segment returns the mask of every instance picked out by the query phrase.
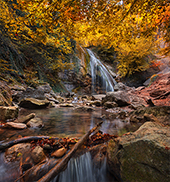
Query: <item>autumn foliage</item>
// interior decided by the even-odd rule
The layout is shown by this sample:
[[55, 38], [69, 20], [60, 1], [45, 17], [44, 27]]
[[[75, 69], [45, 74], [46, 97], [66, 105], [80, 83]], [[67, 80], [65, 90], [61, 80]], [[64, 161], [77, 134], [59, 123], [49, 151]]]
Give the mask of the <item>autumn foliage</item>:
[[[62, 70], [66, 68], [66, 63], [64, 66], [63, 56], [72, 53], [72, 39], [84, 46], [94, 46], [101, 45], [109, 48], [112, 47], [117, 49], [119, 55], [118, 68], [122, 76], [128, 75], [138, 71], [146, 69], [150, 59], [145, 60], [150, 54], [154, 54], [155, 48], [155, 44], [160, 44], [160, 41], [165, 43], [165, 48], [161, 51], [165, 54], [169, 54], [170, 33], [169, 28], [170, 8], [170, 4], [168, 0], [154, 0], [150, 1], [144, 0], [139, 1], [135, 0], [127, 0], [123, 1], [117, 0], [88, 0], [68, 0], [64, 1], [58, 0], [1, 0], [0, 5], [0, 33], [9, 36], [12, 40], [22, 44], [31, 45], [36, 42], [37, 43], [52, 47], [58, 52], [56, 57], [50, 53], [50, 59], [48, 56], [48, 52], [46, 50], [44, 54], [47, 58], [47, 64], [51, 70]], [[127, 60], [125, 60], [126, 56], [124, 52], [131, 53]], [[148, 47], [143, 50], [143, 45], [149, 43]], [[136, 50], [129, 50], [136, 46]], [[144, 43], [144, 38], [147, 41]], [[139, 52], [138, 56], [135, 55]]]

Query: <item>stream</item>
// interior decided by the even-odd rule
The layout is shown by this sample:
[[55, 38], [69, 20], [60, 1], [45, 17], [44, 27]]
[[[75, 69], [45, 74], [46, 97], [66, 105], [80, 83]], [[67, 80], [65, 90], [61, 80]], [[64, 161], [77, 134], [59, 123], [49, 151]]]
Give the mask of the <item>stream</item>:
[[[13, 129], [4, 130], [0, 128], [1, 140], [3, 143], [6, 138], [6, 141], [13, 140], [18, 137], [42, 135], [61, 137], [77, 137], [79, 138], [84, 135], [87, 131], [95, 126], [101, 120], [101, 116], [107, 113], [103, 108], [97, 107], [96, 106], [95, 111], [91, 112], [82, 112], [74, 110], [74, 108], [65, 107], [61, 108], [54, 108], [39, 110], [30, 110], [24, 109], [20, 110], [20, 115], [25, 115], [35, 112], [36, 116], [42, 118], [44, 125], [42, 128], [30, 128], [23, 130], [11, 130]], [[67, 170], [62, 173], [56, 180], [58, 182], [84, 182], [79, 178], [83, 176], [88, 176], [87, 180], [83, 180], [90, 182], [90, 181], [97, 182], [114, 182], [113, 176], [110, 181], [107, 178], [108, 175], [100, 175], [102, 174], [106, 174], [102, 171], [106, 171], [106, 164], [103, 164], [101, 169], [97, 169], [93, 167], [91, 158], [90, 158], [88, 154], [82, 156], [78, 159], [74, 159], [70, 160]], [[5, 162], [4, 153], [0, 153], [0, 182], [13, 182], [19, 175], [19, 161], [14, 162], [10, 163]], [[105, 119], [100, 130], [104, 133], [114, 134], [118, 134], [121, 129], [127, 124], [119, 119], [111, 120]], [[74, 172], [69, 174], [71, 168]], [[70, 178], [70, 174], [72, 177]]]

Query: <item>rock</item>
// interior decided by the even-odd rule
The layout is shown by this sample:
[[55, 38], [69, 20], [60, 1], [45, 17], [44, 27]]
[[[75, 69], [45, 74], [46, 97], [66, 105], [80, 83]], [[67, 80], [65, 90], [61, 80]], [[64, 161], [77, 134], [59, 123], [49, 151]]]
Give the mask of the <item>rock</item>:
[[32, 113], [26, 116], [24, 116], [15, 120], [14, 122], [17, 123], [25, 123], [26, 125], [27, 122], [35, 117], [35, 113]]
[[119, 82], [114, 86], [114, 90], [115, 92], [118, 91], [128, 91], [134, 89], [131, 87], [129, 87], [122, 83], [123, 82]]
[[39, 146], [37, 146], [32, 150], [31, 155], [33, 160], [35, 164], [39, 163], [40, 162], [46, 158], [45, 154], [44, 153], [43, 148]]
[[76, 111], [80, 111], [85, 112], [83, 111], [90, 112], [91, 112], [95, 110], [93, 107], [85, 106], [80, 106], [75, 108]]
[[103, 101], [101, 100], [107, 95], [103, 94], [99, 94], [97, 95], [92, 95], [91, 100], [94, 100], [92, 101], [97, 100]]
[[27, 123], [28, 128], [29, 127], [36, 128], [39, 128], [43, 126], [43, 123], [41, 119], [37, 117], [36, 117], [32, 119]]
[[106, 109], [111, 108], [118, 107], [118, 104], [115, 102], [110, 102], [108, 101], [104, 103], [104, 106]]
[[134, 94], [124, 91], [119, 91], [115, 92], [109, 92], [107, 93], [105, 98], [102, 99], [102, 102], [103, 104], [108, 101], [111, 102], [116, 102], [121, 108], [121, 106], [125, 106], [130, 105], [135, 109], [139, 107], [145, 106], [146, 104], [145, 100], [142, 98]]
[[60, 102], [54, 98], [53, 99], [52, 95], [48, 94], [45, 94], [46, 99], [55, 103], [55, 104], [59, 104]]
[[9, 88], [5, 82], [1, 81], [0, 82], [0, 106], [11, 106], [12, 104], [12, 96], [10, 88]]
[[51, 156], [54, 157], [58, 158], [61, 157], [66, 153], [67, 149], [64, 147], [62, 148], [61, 148], [52, 153]]
[[102, 165], [104, 162], [106, 156], [107, 150], [107, 146], [104, 144], [99, 144], [101, 145], [94, 146], [90, 148], [89, 152], [90, 152], [92, 157], [93, 163], [95, 167], [100, 169], [102, 166]]
[[39, 86], [38, 85], [37, 90], [43, 93], [51, 93], [52, 89], [50, 85], [47, 83], [44, 85]]
[[[142, 122], [145, 122], [149, 120], [150, 121], [154, 121], [158, 122], [158, 121], [166, 125], [169, 125], [170, 127], [170, 106], [157, 106], [153, 107], [146, 107], [146, 108], [144, 107], [139, 109], [132, 112], [131, 111], [130, 118], [134, 117], [137, 118], [144, 118], [144, 121]], [[151, 118], [149, 119], [146, 118]]]
[[19, 85], [15, 85], [14, 86], [10, 86], [8, 87], [12, 90], [19, 91], [26, 91], [26, 88], [23, 86]]
[[158, 123], [150, 122], [145, 122], [139, 129], [133, 133], [128, 133], [118, 138], [114, 142], [113, 140], [109, 142], [108, 151], [108, 169], [115, 175], [117, 179], [122, 180], [125, 182], [133, 181], [138, 182], [161, 182], [159, 181], [170, 182], [170, 160], [166, 160], [170, 158], [170, 128], [162, 126]]
[[64, 98], [60, 96], [56, 96], [56, 98], [60, 103], [64, 102], [65, 99]]
[[149, 93], [151, 97], [157, 97], [165, 93], [167, 91], [163, 90], [158, 89], [154, 90]]
[[13, 106], [5, 107], [7, 106], [0, 106], [0, 120], [5, 121], [8, 119], [14, 119], [18, 117], [18, 111], [19, 111], [17, 107]]
[[20, 143], [22, 144], [17, 144], [7, 149], [5, 153], [5, 158], [8, 162], [18, 159], [22, 156], [24, 152], [30, 150], [31, 146], [31, 144], [29, 143]]
[[144, 87], [146, 86], [142, 86], [138, 87], [134, 90], [136, 91], [140, 91], [146, 88]]
[[49, 106], [50, 102], [46, 100], [40, 100], [33, 98], [26, 98], [22, 100], [21, 100], [19, 104], [20, 107], [31, 109], [41, 109], [45, 108]]
[[12, 92], [13, 94], [12, 95], [14, 102], [19, 102], [24, 99], [27, 98], [32, 98], [41, 100], [45, 100], [45, 94], [52, 94], [53, 96], [55, 95], [52, 90], [52, 89], [48, 83], [47, 84], [39, 86], [36, 88], [29, 87], [24, 90], [20, 91], [22, 90], [16, 90], [16, 89], [13, 91]]
[[96, 101], [91, 101], [90, 103], [91, 107], [93, 105], [97, 106], [101, 106], [102, 104], [100, 100], [94, 100]]
[[66, 103], [64, 104], [60, 104], [60, 107], [74, 107], [74, 105], [70, 103]]
[[9, 122], [5, 123], [5, 127], [8, 128], [20, 129], [24, 129], [27, 128], [27, 125], [23, 123], [22, 123]]

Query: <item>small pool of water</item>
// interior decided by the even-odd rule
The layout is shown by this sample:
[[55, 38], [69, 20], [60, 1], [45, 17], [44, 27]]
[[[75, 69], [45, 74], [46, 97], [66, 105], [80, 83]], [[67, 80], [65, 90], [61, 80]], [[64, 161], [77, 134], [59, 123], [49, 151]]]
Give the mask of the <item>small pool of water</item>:
[[41, 118], [44, 124], [43, 128], [27, 129], [27, 132], [23, 132], [27, 135], [34, 133], [34, 135], [44, 135], [62, 137], [68, 136], [69, 137], [80, 137], [84, 135], [89, 129], [93, 128], [96, 124], [102, 120], [104, 121], [102, 125], [101, 130], [105, 133], [113, 134], [117, 134], [120, 129], [124, 127], [127, 123], [125, 123], [119, 119], [110, 120], [106, 119], [102, 119], [103, 114], [104, 115], [109, 113], [102, 108], [95, 108], [95, 111], [91, 112], [88, 112], [78, 111], [73, 108], [65, 107], [61, 108], [54, 108], [39, 110], [24, 110], [20, 113], [26, 115], [31, 113], [35, 113], [37, 117]]
[[[21, 109], [19, 118], [23, 115], [27, 115], [31, 113], [35, 113], [37, 117], [41, 118], [44, 124], [43, 128], [35, 128], [33, 129], [29, 128], [22, 130], [6, 129], [0, 128], [0, 143], [6, 141], [13, 140], [19, 137], [30, 136], [35, 136], [40, 135], [60, 137], [80, 137], [84, 135], [87, 131], [95, 126], [99, 121], [103, 120], [102, 126], [100, 129], [103, 133], [116, 134], [128, 124], [119, 119], [110, 120], [108, 119], [103, 119], [102, 115], [110, 114], [102, 108], [96, 107], [94, 112], [88, 112], [76, 111], [74, 108], [64, 107], [62, 108], [54, 108], [39, 110], [31, 110]], [[4, 161], [4, 157], [3, 153], [0, 153], [0, 182], [13, 182], [19, 175], [19, 163], [17, 162], [7, 163]]]

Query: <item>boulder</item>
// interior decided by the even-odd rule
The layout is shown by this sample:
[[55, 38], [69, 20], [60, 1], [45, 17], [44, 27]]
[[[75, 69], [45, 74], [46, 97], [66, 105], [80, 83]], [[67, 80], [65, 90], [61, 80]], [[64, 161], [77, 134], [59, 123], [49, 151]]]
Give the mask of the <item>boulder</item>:
[[13, 106], [5, 107], [7, 106], [0, 106], [0, 120], [5, 121], [9, 119], [13, 119], [18, 117], [18, 111], [19, 111], [17, 107]]
[[45, 159], [46, 156], [45, 155], [42, 147], [38, 146], [37, 146], [32, 150], [31, 155], [33, 160], [35, 164], [36, 164], [40, 162], [44, 159]]
[[107, 150], [107, 146], [104, 144], [101, 144], [94, 146], [89, 149], [89, 153], [90, 152], [92, 157], [93, 163], [95, 167], [100, 169], [102, 167], [102, 163], [103, 164], [106, 157]]
[[25, 89], [17, 89], [14, 87], [15, 89], [12, 90], [12, 95], [14, 102], [19, 102], [23, 99], [28, 98], [33, 98], [41, 100], [45, 100], [46, 97], [45, 94], [53, 95], [52, 98], [55, 94], [52, 90], [52, 89], [49, 84], [45, 84], [45, 85], [38, 86], [37, 88], [28, 87], [24, 90]]
[[103, 94], [100, 94], [96, 95], [92, 95], [91, 100], [98, 100], [102, 101], [102, 99], [107, 95]]
[[119, 82], [114, 86], [114, 90], [115, 92], [118, 91], [128, 91], [133, 90], [133, 88], [128, 86], [127, 86], [121, 82]]
[[5, 82], [1, 81], [0, 82], [0, 106], [11, 106], [12, 104], [12, 96], [10, 88], [9, 88]]
[[56, 103], [54, 104], [59, 104], [59, 101], [54, 98], [53, 97], [51, 94], [47, 94], [47, 92], [45, 95], [46, 99], [50, 101]]
[[118, 107], [118, 104], [115, 102], [110, 102], [108, 101], [104, 103], [104, 106], [106, 109], [111, 108]]
[[19, 104], [20, 107], [31, 109], [42, 109], [48, 107], [50, 103], [48, 100], [40, 100], [33, 98], [26, 98], [22, 100], [21, 100]]
[[27, 125], [23, 123], [22, 123], [9, 122], [5, 123], [5, 127], [8, 128], [20, 129], [24, 129], [27, 128]]
[[101, 106], [102, 104], [100, 100], [93, 100], [95, 101], [91, 101], [90, 103], [91, 107], [93, 105], [97, 106]]
[[29, 121], [35, 117], [35, 113], [32, 113], [26, 116], [23, 116], [19, 118], [14, 121], [16, 123], [25, 123], [25, 124]]
[[60, 104], [60, 107], [74, 107], [74, 105], [70, 103], [66, 103], [64, 104]]
[[43, 123], [41, 119], [37, 117], [36, 117], [32, 119], [27, 123], [28, 128], [29, 127], [36, 128], [39, 128], [43, 126]]
[[[132, 112], [131, 111], [130, 117], [130, 121], [133, 122], [139, 122], [154, 121], [158, 121], [166, 125], [169, 125], [170, 127], [170, 106], [156, 106], [154, 107], [146, 107], [146, 108], [144, 107], [139, 109]], [[139, 121], [135, 120], [138, 119]]]
[[170, 182], [170, 159], [170, 143], [170, 128], [161, 125], [161, 124], [153, 122], [145, 122], [139, 129], [133, 133], [128, 133], [123, 135], [123, 136], [109, 142], [108, 149], [108, 158], [107, 165], [108, 163], [108, 168], [118, 180], [122, 180], [125, 182], [161, 182], [159, 181]]
[[30, 150], [31, 148], [31, 144], [29, 143], [20, 143], [22, 144], [17, 144], [7, 149], [5, 153], [5, 158], [8, 162], [18, 159], [22, 156], [24, 152]]
[[129, 92], [123, 91], [118, 91], [116, 92], [109, 92], [107, 93], [105, 98], [102, 99], [102, 102], [103, 104], [108, 101], [111, 102], [116, 102], [120, 107], [123, 106], [131, 105], [132, 107], [136, 109], [136, 108], [141, 107], [146, 105], [146, 103], [144, 99], [136, 95]]

